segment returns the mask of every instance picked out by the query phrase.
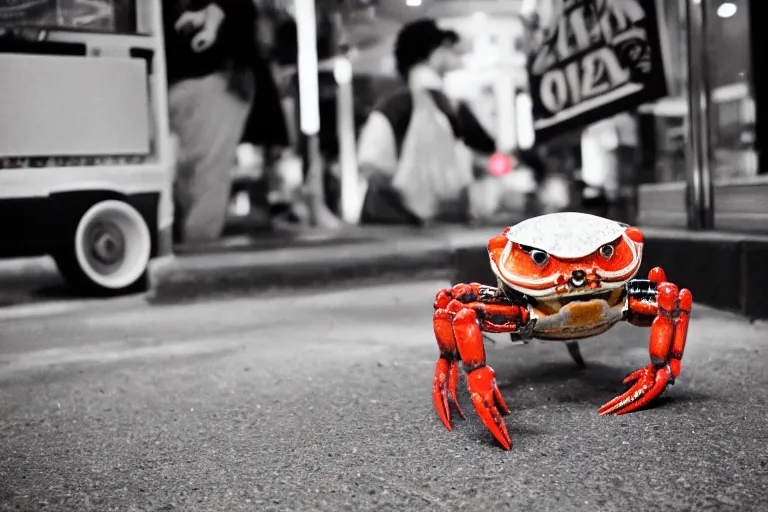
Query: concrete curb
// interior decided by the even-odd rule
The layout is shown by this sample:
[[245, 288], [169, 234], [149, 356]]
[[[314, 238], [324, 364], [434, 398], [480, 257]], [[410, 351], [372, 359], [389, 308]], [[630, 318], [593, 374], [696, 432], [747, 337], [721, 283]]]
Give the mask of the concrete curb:
[[[174, 303], [237, 295], [249, 295], [266, 292], [272, 294], [319, 287], [350, 286], [398, 280], [427, 279], [447, 279], [452, 272], [454, 247], [484, 243], [501, 228], [477, 228], [469, 231], [464, 226], [447, 226], [428, 229], [369, 229], [340, 234], [307, 233], [298, 240], [273, 239], [257, 240], [247, 237], [240, 237], [206, 247], [196, 253], [184, 252], [152, 261], [148, 270], [151, 283], [150, 291], [140, 296], [152, 303]], [[44, 302], [71, 298], [51, 258], [43, 257], [0, 261], [0, 307]]]
[[[493, 285], [495, 278], [490, 270], [486, 248], [488, 239], [499, 233], [499, 227], [421, 232], [404, 236], [382, 235], [359, 242], [349, 241], [318, 246], [277, 249], [226, 251], [195, 255], [182, 255], [160, 261], [150, 268], [151, 290], [145, 297], [151, 303], [175, 303], [227, 296], [238, 296], [327, 287], [422, 279], [443, 279], [448, 283], [479, 281]], [[696, 302], [741, 314], [754, 319], [768, 319], [768, 237], [722, 233], [707, 233], [645, 228], [644, 261], [640, 276], [654, 266], [662, 266], [673, 282], [692, 291]], [[39, 298], [27, 289], [57, 286], [61, 281], [50, 258], [26, 260], [5, 260], [0, 266], [3, 283], [0, 305], [40, 302]]]
[[263, 292], [275, 292], [285, 288], [298, 289], [337, 285], [353, 285], [362, 282], [449, 277], [453, 265], [451, 244], [445, 240], [395, 240], [389, 243], [379, 242], [329, 247], [303, 248], [180, 257], [152, 272], [153, 287], [147, 298], [152, 303], [176, 303], [220, 296], [252, 294]]

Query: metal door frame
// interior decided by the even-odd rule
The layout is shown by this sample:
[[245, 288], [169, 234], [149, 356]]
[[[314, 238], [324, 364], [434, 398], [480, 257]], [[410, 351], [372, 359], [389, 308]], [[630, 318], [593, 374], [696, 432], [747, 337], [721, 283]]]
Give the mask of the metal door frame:
[[711, 89], [707, 72], [709, 63], [706, 34], [707, 7], [703, 0], [685, 0], [688, 47], [688, 103], [689, 107], [688, 120], [688, 153], [686, 158], [687, 176], [687, 206], [688, 228], [696, 230], [714, 229], [714, 194], [711, 169], [712, 158], [711, 131]]

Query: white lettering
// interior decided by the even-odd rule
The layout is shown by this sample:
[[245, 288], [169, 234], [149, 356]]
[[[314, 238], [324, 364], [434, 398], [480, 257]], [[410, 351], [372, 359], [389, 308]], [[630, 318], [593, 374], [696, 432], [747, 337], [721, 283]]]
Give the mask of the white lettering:
[[557, 58], [561, 61], [566, 59], [571, 56], [574, 50], [569, 44], [569, 29], [568, 20], [565, 15], [559, 19], [556, 37], [556, 50]]
[[599, 32], [594, 31], [591, 33], [587, 26], [587, 21], [585, 18], [584, 6], [572, 10], [569, 16], [569, 22], [578, 50], [583, 51], [589, 48], [594, 39], [593, 36], [597, 36], [599, 39]]
[[604, 47], [585, 55], [581, 61], [572, 62], [563, 69], [556, 68], [544, 73], [539, 88], [542, 104], [551, 113], [555, 114], [565, 109], [569, 105], [577, 104], [585, 100], [599, 95], [621, 86], [628, 82], [630, 78], [630, 71], [623, 68], [614, 52], [610, 49]]
[[581, 91], [582, 87], [581, 81], [580, 63], [576, 61], [566, 66], [565, 71], [566, 76], [571, 93], [573, 103], [578, 103], [582, 101]]
[[583, 60], [583, 74], [581, 95], [586, 99], [595, 96], [622, 85], [630, 79], [630, 72], [622, 67], [615, 53], [607, 47], [603, 47], [585, 56]]
[[604, 39], [608, 43], [612, 43], [615, 34], [625, 31], [633, 25], [647, 18], [644, 10], [637, 0], [602, 0], [603, 6], [598, 10], [601, 14], [600, 21]]
[[561, 69], [554, 69], [544, 74], [542, 78], [540, 86], [540, 96], [542, 103], [550, 112], [555, 113], [559, 112], [565, 108], [569, 98], [569, 94], [566, 79]]
[[548, 35], [531, 58], [529, 72], [534, 76], [540, 76], [539, 95], [542, 106], [554, 115], [573, 105], [606, 93], [627, 84], [635, 70], [649, 72], [650, 61], [647, 34], [643, 28], [636, 25], [647, 17], [639, 0], [561, 0], [561, 9], [556, 18], [543, 32]]
[[550, 68], [556, 64], [557, 60], [554, 54], [551, 44], [546, 42], [536, 55], [531, 66], [531, 71], [535, 74], [542, 74], [545, 70]]

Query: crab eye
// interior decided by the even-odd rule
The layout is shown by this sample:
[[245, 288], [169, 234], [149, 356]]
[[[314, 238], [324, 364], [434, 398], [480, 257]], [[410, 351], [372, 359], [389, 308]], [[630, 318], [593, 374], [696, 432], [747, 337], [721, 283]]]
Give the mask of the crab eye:
[[611, 245], [604, 245], [599, 249], [599, 253], [603, 258], [608, 259], [609, 259], [614, 255], [615, 251], [614, 247]]
[[549, 260], [549, 256], [546, 252], [536, 249], [532, 249], [529, 254], [532, 260], [536, 265], [541, 266], [545, 265]]

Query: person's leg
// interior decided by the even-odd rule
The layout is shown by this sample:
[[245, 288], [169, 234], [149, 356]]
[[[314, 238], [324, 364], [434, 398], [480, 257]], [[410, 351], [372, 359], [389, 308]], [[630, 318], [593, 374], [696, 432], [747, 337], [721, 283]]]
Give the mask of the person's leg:
[[324, 177], [326, 164], [324, 156], [320, 149], [320, 135], [308, 136], [300, 134], [300, 152], [304, 160], [303, 165], [303, 184], [299, 196], [293, 206], [294, 212], [302, 219], [302, 223], [325, 229], [338, 229], [343, 225], [342, 221], [332, 213], [326, 203]]
[[196, 80], [185, 80], [170, 85], [168, 89], [169, 117], [170, 129], [174, 136], [175, 146], [176, 167], [173, 180], [174, 220], [174, 243], [181, 243], [183, 239], [183, 225], [191, 200], [187, 192], [189, 177], [193, 171], [195, 158], [192, 150], [194, 139], [194, 126], [189, 118], [196, 102]]
[[225, 223], [231, 185], [231, 173], [236, 157], [236, 149], [249, 113], [249, 106], [253, 96], [253, 80], [249, 71], [236, 71], [247, 76], [238, 84], [238, 91], [232, 90], [229, 73], [219, 73], [198, 79], [187, 80], [176, 85], [170, 95], [172, 127], [179, 137], [180, 145], [179, 166], [175, 188], [178, 206], [181, 237], [184, 243], [198, 243], [212, 241], [220, 237]]

